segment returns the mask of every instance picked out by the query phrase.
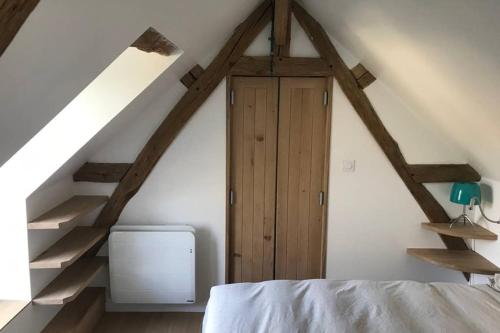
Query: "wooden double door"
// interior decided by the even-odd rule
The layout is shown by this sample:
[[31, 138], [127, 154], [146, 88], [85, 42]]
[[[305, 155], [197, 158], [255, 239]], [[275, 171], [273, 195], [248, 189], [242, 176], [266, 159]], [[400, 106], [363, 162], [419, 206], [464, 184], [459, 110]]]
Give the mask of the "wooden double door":
[[304, 78], [232, 77], [230, 83], [230, 98], [228, 114], [228, 180], [229, 186], [227, 268], [227, 279], [229, 283], [242, 282], [252, 282], [276, 279], [304, 279], [324, 277], [325, 232], [326, 226], [326, 202], [329, 155], [330, 110], [328, 92], [332, 82], [327, 78]]

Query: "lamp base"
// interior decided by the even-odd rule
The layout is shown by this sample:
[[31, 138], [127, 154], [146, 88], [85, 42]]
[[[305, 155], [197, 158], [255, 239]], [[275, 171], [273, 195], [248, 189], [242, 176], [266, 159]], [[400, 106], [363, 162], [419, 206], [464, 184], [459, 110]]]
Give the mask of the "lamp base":
[[451, 221], [449, 228], [451, 229], [455, 223], [459, 222], [463, 222], [464, 226], [465, 225], [468, 223], [469, 223], [473, 226], [474, 226], [474, 222], [464, 213], [465, 214], [462, 214], [456, 218], [451, 220], [450, 223]]

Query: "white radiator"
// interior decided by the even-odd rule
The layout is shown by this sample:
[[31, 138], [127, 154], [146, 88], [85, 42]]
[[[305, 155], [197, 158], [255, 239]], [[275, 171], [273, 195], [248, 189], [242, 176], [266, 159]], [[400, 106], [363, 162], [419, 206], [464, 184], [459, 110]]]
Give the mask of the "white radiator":
[[195, 229], [189, 226], [139, 226], [117, 225], [112, 227], [109, 239], [109, 261], [111, 297], [113, 302], [120, 303], [152, 303], [175, 304], [190, 304], [195, 302]]

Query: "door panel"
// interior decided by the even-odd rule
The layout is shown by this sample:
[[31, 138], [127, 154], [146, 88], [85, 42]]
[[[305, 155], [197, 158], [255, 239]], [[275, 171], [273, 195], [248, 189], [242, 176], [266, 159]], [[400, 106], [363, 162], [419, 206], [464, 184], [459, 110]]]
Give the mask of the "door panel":
[[231, 86], [234, 92], [234, 103], [230, 110], [230, 187], [233, 192], [233, 203], [230, 208], [229, 278], [231, 282], [244, 282], [269, 280], [274, 278], [274, 237], [275, 215], [276, 181], [276, 159], [278, 96], [278, 78], [233, 78]]
[[328, 88], [328, 80], [321, 78], [281, 78], [280, 83], [278, 149], [277, 182], [276, 239], [276, 260], [275, 279], [298, 279], [321, 278], [322, 273], [323, 239], [323, 220], [325, 205], [320, 205], [320, 193], [325, 192], [324, 185], [325, 158], [326, 158], [327, 109], [323, 102], [323, 94]]

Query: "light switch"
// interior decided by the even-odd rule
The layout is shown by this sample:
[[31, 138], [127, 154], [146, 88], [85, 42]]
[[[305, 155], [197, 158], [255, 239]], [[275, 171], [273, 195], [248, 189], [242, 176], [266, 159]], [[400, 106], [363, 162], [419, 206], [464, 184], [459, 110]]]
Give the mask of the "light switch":
[[344, 160], [343, 163], [343, 172], [354, 172], [355, 170], [355, 160]]

